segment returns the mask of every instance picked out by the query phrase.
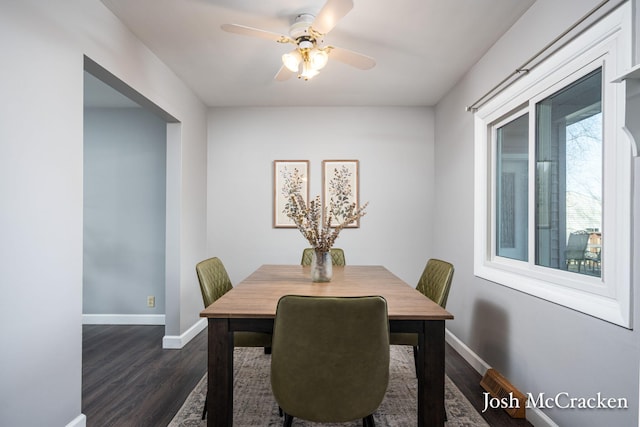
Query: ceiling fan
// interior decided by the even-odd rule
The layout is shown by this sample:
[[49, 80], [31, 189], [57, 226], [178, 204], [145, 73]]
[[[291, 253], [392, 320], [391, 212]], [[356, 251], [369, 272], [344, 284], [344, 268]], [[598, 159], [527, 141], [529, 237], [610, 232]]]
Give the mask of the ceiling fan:
[[368, 56], [349, 50], [329, 45], [324, 46], [324, 36], [332, 30], [340, 19], [346, 15], [353, 7], [353, 0], [328, 0], [316, 16], [306, 13], [297, 16], [289, 31], [289, 36], [237, 24], [225, 24], [220, 27], [228, 32], [272, 40], [282, 44], [291, 43], [297, 47], [290, 52], [282, 55], [283, 64], [274, 78], [278, 81], [284, 81], [289, 79], [292, 75], [297, 74], [299, 79], [307, 80], [318, 74], [321, 69], [327, 64], [329, 57], [354, 67], [364, 70], [368, 70], [375, 66], [375, 60]]

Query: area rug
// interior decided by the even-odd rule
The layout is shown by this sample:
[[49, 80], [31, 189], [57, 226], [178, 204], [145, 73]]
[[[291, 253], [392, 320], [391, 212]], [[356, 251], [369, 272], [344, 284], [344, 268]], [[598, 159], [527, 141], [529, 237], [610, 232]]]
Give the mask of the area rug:
[[[235, 348], [234, 353], [234, 425], [239, 427], [260, 426], [281, 426], [283, 421], [278, 412], [278, 407], [272, 395], [270, 383], [270, 355], [265, 355], [262, 348]], [[404, 346], [391, 346], [390, 381], [384, 400], [374, 415], [376, 426], [403, 427], [416, 426], [416, 408], [417, 382], [415, 374], [412, 348]], [[489, 426], [448, 377], [445, 377], [445, 403], [448, 421], [447, 427], [477, 426]], [[201, 418], [207, 387], [207, 376], [205, 375], [185, 401], [183, 405], [168, 427], [203, 427], [207, 424]], [[339, 424], [320, 424], [294, 419], [293, 425], [297, 427], [328, 426], [354, 427], [363, 425], [361, 420]]]

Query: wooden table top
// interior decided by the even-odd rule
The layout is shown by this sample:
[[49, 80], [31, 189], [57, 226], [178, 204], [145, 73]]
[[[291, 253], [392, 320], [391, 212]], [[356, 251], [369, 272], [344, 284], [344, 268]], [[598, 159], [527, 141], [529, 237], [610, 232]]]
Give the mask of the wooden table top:
[[215, 302], [200, 313], [200, 317], [215, 318], [274, 318], [278, 300], [285, 295], [334, 296], [361, 296], [380, 295], [387, 300], [389, 320], [442, 320], [453, 319], [453, 315], [426, 297], [382, 266], [354, 266], [350, 265], [343, 267], [333, 266], [333, 279], [327, 283], [315, 283], [311, 281], [310, 267], [297, 265], [263, 265], [252, 274]]

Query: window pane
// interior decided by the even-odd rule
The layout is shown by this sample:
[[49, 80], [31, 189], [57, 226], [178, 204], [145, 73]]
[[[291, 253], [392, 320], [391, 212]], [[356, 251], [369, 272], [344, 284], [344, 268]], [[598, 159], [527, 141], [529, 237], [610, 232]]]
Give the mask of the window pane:
[[536, 105], [537, 126], [536, 137], [536, 264], [557, 269], [563, 269], [579, 273], [600, 276], [602, 205], [602, 70], [598, 69], [542, 101]]
[[497, 152], [496, 198], [497, 202], [496, 211], [496, 248], [496, 255], [513, 259], [526, 261], [528, 257], [528, 148], [528, 113], [502, 126], [496, 130]]

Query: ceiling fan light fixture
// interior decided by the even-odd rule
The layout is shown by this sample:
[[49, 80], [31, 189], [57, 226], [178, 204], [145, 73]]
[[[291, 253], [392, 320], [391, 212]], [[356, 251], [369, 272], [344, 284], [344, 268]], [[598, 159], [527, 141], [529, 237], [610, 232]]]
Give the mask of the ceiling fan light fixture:
[[309, 61], [304, 61], [302, 65], [302, 71], [299, 76], [299, 78], [301, 78], [306, 81], [320, 73], [317, 69], [314, 69]]
[[298, 49], [294, 49], [292, 52], [286, 53], [282, 56], [282, 62], [286, 68], [293, 72], [298, 72], [300, 61], [303, 59]]
[[328, 61], [328, 53], [322, 49], [314, 48], [309, 52], [309, 57], [311, 64], [312, 68], [316, 70], [320, 70], [325, 67]]

